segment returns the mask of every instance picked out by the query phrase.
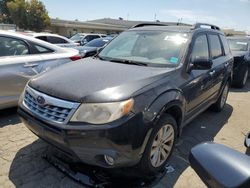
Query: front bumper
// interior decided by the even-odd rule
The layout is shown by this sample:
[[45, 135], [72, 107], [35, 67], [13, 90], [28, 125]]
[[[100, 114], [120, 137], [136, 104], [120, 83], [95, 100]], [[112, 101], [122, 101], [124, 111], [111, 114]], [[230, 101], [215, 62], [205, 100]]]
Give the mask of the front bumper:
[[[62, 125], [61, 128], [43, 121], [33, 115], [32, 113], [28, 112], [21, 107], [19, 107], [18, 112], [23, 123], [35, 134], [42, 139], [48, 142], [63, 151], [75, 161], [82, 162], [92, 165], [108, 168], [123, 167], [133, 166], [139, 162], [143, 153], [151, 132], [151, 124], [145, 124], [142, 114], [132, 115], [121, 119], [108, 125], [98, 126], [85, 125], [81, 124], [76, 125], [74, 124]], [[111, 156], [115, 161], [114, 165], [111, 166], [106, 163], [104, 159], [104, 155]]]

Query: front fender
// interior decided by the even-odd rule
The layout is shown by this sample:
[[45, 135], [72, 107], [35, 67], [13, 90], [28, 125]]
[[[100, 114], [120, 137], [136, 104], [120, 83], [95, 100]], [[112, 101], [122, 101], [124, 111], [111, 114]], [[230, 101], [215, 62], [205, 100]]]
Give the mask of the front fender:
[[182, 115], [183, 117], [185, 106], [185, 99], [181, 92], [182, 91], [176, 90], [169, 90], [171, 91], [167, 91], [158, 96], [150, 105], [146, 111], [144, 112], [144, 116], [146, 120], [155, 122], [161, 115], [165, 110], [174, 106], [178, 106], [181, 110], [182, 111]]

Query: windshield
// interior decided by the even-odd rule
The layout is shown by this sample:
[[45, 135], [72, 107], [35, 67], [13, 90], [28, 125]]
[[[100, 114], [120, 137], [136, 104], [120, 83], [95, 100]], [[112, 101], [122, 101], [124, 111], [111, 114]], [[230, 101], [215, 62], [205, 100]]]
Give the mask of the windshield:
[[145, 63], [149, 66], [177, 66], [179, 63], [179, 59], [181, 51], [188, 39], [188, 33], [183, 33], [164, 31], [128, 31], [124, 32], [117, 37], [104, 48], [99, 55], [100, 58], [110, 60], [121, 60], [130, 62], [131, 61]]
[[85, 46], [90, 47], [102, 47], [110, 40], [102, 39], [95, 39], [91, 41], [86, 44]]
[[74, 41], [80, 41], [84, 36], [85, 35], [76, 34], [74, 35], [73, 35], [70, 39]]
[[245, 39], [229, 39], [229, 44], [232, 51], [247, 51], [248, 49], [248, 41]]

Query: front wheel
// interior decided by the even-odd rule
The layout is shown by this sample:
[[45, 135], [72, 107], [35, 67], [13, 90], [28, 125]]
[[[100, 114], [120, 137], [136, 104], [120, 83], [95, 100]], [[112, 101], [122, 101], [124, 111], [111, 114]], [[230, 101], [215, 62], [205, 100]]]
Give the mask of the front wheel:
[[139, 169], [142, 174], [152, 175], [155, 174], [164, 168], [168, 160], [172, 153], [174, 145], [176, 140], [177, 130], [177, 124], [175, 120], [172, 116], [168, 114], [164, 114], [157, 124], [154, 128], [148, 142], [141, 160], [139, 164]]
[[226, 85], [225, 85], [223, 90], [220, 96], [216, 102], [216, 103], [212, 105], [212, 110], [218, 112], [222, 111], [222, 110], [224, 107], [226, 103], [229, 91], [229, 82], [227, 82]]

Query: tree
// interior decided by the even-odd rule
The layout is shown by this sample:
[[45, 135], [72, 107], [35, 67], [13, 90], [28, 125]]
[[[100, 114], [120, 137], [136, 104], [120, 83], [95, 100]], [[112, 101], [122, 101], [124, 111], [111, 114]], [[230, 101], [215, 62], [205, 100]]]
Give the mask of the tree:
[[23, 0], [13, 0], [9, 2], [8, 1], [7, 6], [11, 20], [12, 18], [13, 23], [17, 25], [19, 28], [29, 30], [33, 30], [38, 32], [41, 31], [49, 25], [50, 25], [50, 19], [48, 15], [48, 13], [43, 3], [38, 0], [29, 0], [31, 1]]
[[26, 9], [27, 5], [25, 1], [26, 0], [14, 0], [16, 1], [11, 1], [7, 3], [7, 7], [9, 12], [10, 17], [14, 24], [15, 24], [20, 28], [27, 29], [27, 18]]
[[41, 31], [45, 28], [50, 25], [50, 19], [48, 15], [48, 13], [45, 7], [42, 2], [41, 2], [37, 0], [32, 0], [28, 3], [27, 4], [27, 12], [26, 17], [28, 30], [29, 29], [37, 31]]
[[9, 24], [13, 23], [11, 18], [10, 17], [9, 11], [7, 5], [8, 1], [9, 2], [13, 0], [0, 0], [0, 23], [11, 23]]

